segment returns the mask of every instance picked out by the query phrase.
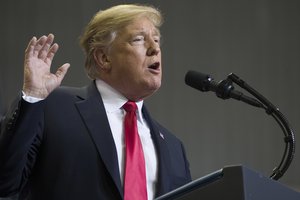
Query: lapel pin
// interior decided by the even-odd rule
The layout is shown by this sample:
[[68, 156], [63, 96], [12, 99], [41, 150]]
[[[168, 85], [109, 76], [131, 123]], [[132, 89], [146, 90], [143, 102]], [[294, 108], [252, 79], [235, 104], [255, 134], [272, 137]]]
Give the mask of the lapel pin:
[[160, 132], [159, 133], [161, 138], [164, 139], [165, 139], [163, 134]]

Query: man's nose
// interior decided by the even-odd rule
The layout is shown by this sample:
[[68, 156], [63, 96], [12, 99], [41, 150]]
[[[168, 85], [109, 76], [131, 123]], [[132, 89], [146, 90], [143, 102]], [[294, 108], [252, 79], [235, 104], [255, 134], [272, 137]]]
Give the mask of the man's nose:
[[149, 56], [158, 55], [160, 52], [160, 45], [156, 42], [152, 41], [154, 42], [151, 42], [151, 44], [149, 44], [147, 51], [147, 55]]

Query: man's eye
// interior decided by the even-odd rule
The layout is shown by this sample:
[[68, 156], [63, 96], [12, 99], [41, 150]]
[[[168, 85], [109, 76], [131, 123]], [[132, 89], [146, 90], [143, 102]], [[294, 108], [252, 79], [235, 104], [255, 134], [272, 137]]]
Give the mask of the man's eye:
[[156, 36], [154, 37], [153, 38], [154, 42], [160, 44], [161, 40], [160, 41], [160, 37]]
[[132, 40], [135, 42], [143, 41], [144, 39], [144, 37], [142, 36], [138, 36], [140, 37], [136, 37]]

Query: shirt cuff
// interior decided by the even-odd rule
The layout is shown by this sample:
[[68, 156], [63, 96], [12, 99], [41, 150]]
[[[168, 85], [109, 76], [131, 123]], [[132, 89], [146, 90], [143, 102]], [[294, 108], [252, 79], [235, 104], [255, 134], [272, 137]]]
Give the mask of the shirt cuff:
[[45, 100], [43, 98], [39, 98], [30, 96], [27, 96], [23, 90], [22, 92], [23, 96], [22, 94], [23, 101], [24, 100], [29, 103], [36, 103], [42, 100]]

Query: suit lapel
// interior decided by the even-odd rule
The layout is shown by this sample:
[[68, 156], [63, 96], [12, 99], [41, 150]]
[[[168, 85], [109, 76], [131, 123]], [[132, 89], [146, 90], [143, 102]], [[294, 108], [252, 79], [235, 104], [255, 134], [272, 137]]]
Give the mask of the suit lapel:
[[118, 166], [118, 162], [116, 149], [107, 117], [103, 103], [100, 95], [96, 87], [94, 81], [87, 89], [87, 94], [79, 96], [84, 100], [76, 102], [76, 105], [86, 125], [98, 151], [106, 167], [118, 189], [122, 197], [123, 195], [123, 190], [121, 185], [120, 174]]
[[157, 177], [158, 177], [156, 189], [156, 197], [160, 196], [165, 193], [169, 191], [169, 172], [171, 168], [169, 158], [170, 158], [169, 154], [169, 150], [167, 147], [165, 139], [163, 133], [160, 132], [158, 127], [149, 114], [149, 113], [144, 105], [143, 108], [143, 114], [145, 118], [148, 123], [153, 141], [155, 146], [158, 159], [158, 173]]

